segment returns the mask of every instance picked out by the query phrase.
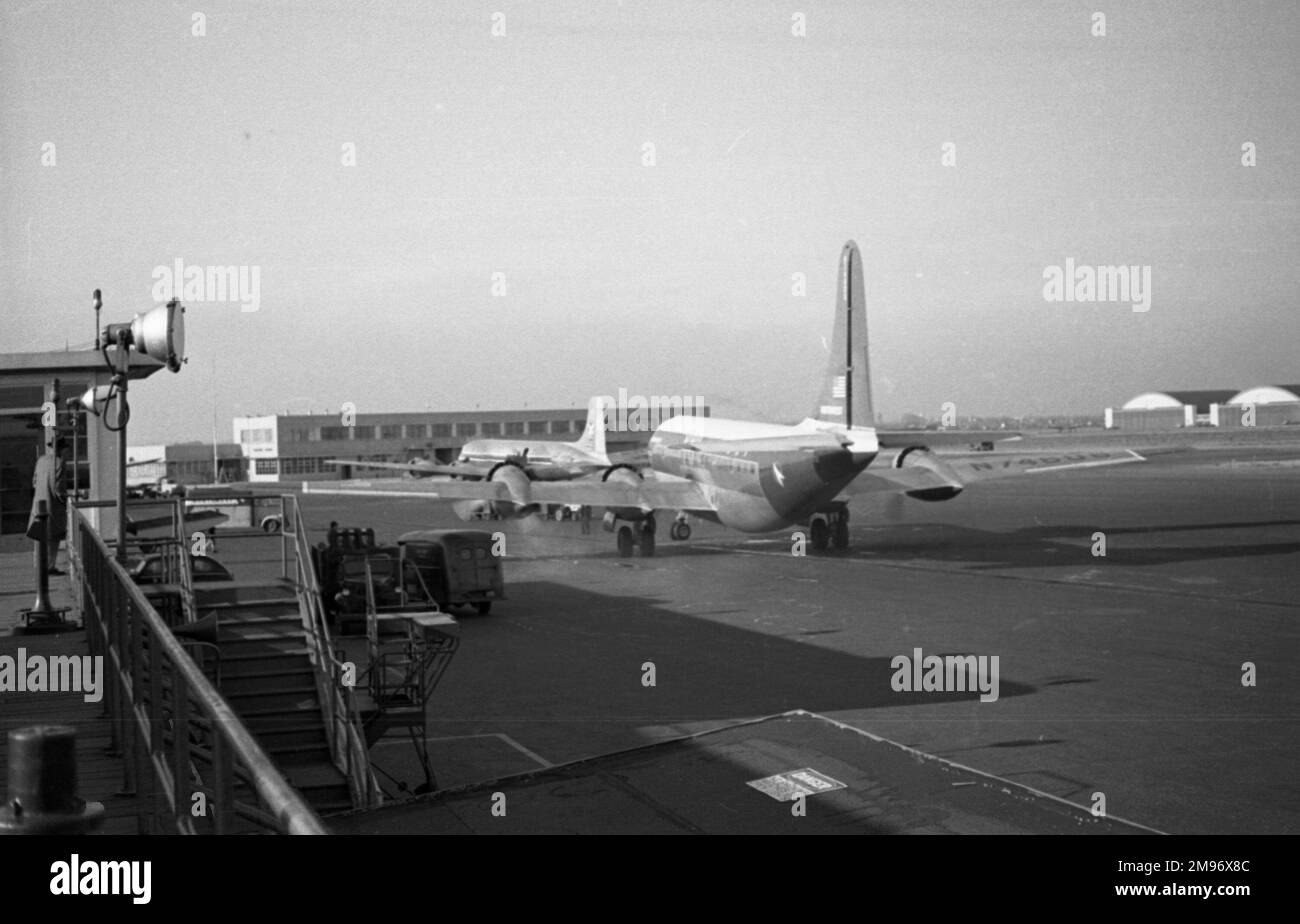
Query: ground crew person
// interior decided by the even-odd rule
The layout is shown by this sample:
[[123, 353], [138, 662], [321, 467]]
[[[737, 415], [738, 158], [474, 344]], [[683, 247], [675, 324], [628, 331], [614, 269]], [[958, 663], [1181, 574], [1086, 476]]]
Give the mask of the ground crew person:
[[[66, 447], [61, 439], [57, 439], [37, 459], [33, 479], [34, 494], [26, 535], [35, 542], [45, 541], [48, 555], [48, 574], [59, 575], [65, 573], [57, 568], [56, 560], [60, 543], [66, 535], [67, 516], [66, 497], [63, 483], [66, 461], [65, 457]], [[38, 504], [42, 500], [46, 502], [48, 514], [44, 536], [37, 519]], [[34, 554], [39, 560], [39, 549], [34, 549]]]

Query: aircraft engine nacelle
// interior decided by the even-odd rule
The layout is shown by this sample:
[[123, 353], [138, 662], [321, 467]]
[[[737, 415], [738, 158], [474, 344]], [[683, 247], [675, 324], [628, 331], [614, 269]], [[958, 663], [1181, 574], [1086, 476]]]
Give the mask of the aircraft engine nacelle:
[[415, 478], [425, 478], [430, 477], [434, 473], [421, 471], [416, 467], [427, 464], [428, 460], [418, 457], [414, 457], [408, 461], [408, 465], [413, 467], [408, 473], [409, 476]]
[[[635, 467], [623, 464], [609, 466], [602, 474], [602, 481], [610, 483], [618, 483], [638, 486], [643, 480], [643, 476]], [[609, 507], [604, 517], [604, 524], [606, 529], [612, 531], [612, 517], [627, 521], [638, 521], [643, 519], [651, 512], [645, 511], [638, 507]]]
[[455, 501], [451, 506], [456, 515], [463, 521], [477, 520], [491, 517], [494, 512], [494, 506], [490, 501], [482, 500]]
[[492, 506], [500, 516], [526, 516], [535, 512], [537, 508], [531, 498], [531, 482], [527, 474], [516, 462], [504, 462], [492, 467], [487, 477], [487, 481], [505, 485], [511, 499], [509, 502], [497, 502]]
[[924, 501], [941, 501], [951, 499], [961, 492], [960, 479], [955, 471], [951, 467], [936, 456], [928, 447], [916, 445], [904, 448], [893, 460], [892, 467], [897, 469], [918, 468], [928, 470], [949, 483], [941, 486], [906, 491], [907, 496]]

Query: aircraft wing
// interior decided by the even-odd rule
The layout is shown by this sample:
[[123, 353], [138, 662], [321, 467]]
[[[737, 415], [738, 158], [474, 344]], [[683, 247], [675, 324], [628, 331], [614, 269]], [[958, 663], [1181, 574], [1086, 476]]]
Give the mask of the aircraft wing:
[[891, 491], [906, 493], [960, 489], [972, 483], [1017, 475], [1036, 474], [1146, 461], [1144, 457], [1131, 450], [1087, 451], [1047, 453], [977, 453], [966, 455], [937, 455], [929, 453], [917, 457], [917, 463], [898, 468], [888, 467], [869, 467], [842, 493], [851, 494]]
[[[709, 511], [716, 510], [703, 485], [685, 480], [648, 479], [634, 484], [587, 479], [530, 483], [528, 497], [533, 504], [578, 505]], [[519, 502], [506, 483], [479, 481], [415, 481], [380, 479], [373, 481], [303, 482], [303, 493], [365, 496], [418, 497], [447, 501], [472, 500]]]
[[426, 475], [457, 475], [474, 478], [486, 477], [490, 470], [491, 466], [468, 463], [445, 464], [437, 463], [401, 463], [338, 459], [324, 460], [324, 465], [339, 466], [350, 466], [360, 468], [403, 471]]

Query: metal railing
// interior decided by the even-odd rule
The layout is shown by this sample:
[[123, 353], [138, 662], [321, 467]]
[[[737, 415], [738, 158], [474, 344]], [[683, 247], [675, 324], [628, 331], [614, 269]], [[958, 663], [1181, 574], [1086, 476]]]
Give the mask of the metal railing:
[[135, 795], [139, 833], [231, 833], [256, 830], [293, 834], [330, 833], [300, 794], [287, 782], [123, 568], [81, 510], [70, 504], [69, 556], [92, 655], [103, 656], [107, 679], [105, 704], [112, 722], [112, 748], [123, 757], [125, 792]]
[[[415, 615], [443, 615], [418, 568], [400, 554], [393, 564], [399, 571], [397, 585], [402, 603], [392, 606], [380, 606], [374, 594], [375, 583], [369, 555], [364, 560], [366, 603], [366, 623], [369, 658], [367, 670], [372, 698], [381, 711], [394, 702], [404, 700], [410, 705], [418, 705], [422, 714], [459, 645], [459, 636], [440, 632], [428, 633], [410, 620]], [[408, 572], [424, 595], [420, 600], [412, 601], [408, 589]], [[407, 618], [394, 620], [388, 626], [380, 626], [383, 615]]]
[[[330, 636], [307, 531], [295, 495], [281, 495], [282, 576], [293, 581], [297, 592], [311, 659], [315, 668], [318, 692], [323, 706], [327, 738], [334, 763], [346, 776], [354, 808], [372, 808], [382, 804], [382, 793], [372, 768], [362, 720], [353, 687], [344, 681], [346, 667], [334, 649]], [[349, 672], [355, 680], [355, 667]], [[294, 573], [289, 575], [291, 559]]]
[[181, 590], [183, 617], [186, 623], [192, 623], [198, 620], [193, 570], [190, 555], [192, 551], [189, 538], [185, 534], [185, 505], [181, 497], [172, 498], [173, 528], [178, 540], [179, 585]]

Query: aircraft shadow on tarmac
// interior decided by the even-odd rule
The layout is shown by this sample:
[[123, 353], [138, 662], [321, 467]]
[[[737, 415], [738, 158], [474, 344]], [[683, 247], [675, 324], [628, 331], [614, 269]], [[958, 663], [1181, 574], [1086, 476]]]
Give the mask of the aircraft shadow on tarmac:
[[[795, 630], [782, 637], [666, 609], [652, 597], [607, 595], [544, 580], [513, 583], [510, 600], [491, 616], [463, 619], [461, 661], [473, 660], [476, 666], [456, 665], [430, 705], [436, 716], [493, 723], [505, 720], [616, 723], [634, 726], [752, 717], [800, 709], [824, 713], [875, 708], [967, 702], [996, 709], [996, 703], [980, 703], [980, 692], [895, 692], [891, 659], [913, 651], [889, 651], [865, 658], [802, 640], [808, 634]], [[999, 677], [998, 698], [1034, 693], [1035, 687]], [[655, 686], [642, 686], [644, 663], [655, 664]], [[994, 652], [949, 652], [926, 649], [923, 654], [990, 654]]]

